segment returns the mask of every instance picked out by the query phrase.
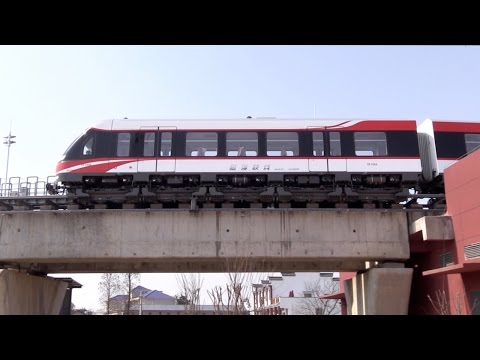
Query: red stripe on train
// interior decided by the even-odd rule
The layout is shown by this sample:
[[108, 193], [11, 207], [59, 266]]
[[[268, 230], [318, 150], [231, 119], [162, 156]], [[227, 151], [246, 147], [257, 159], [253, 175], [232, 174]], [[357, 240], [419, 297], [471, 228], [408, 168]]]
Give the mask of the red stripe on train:
[[106, 162], [115, 160], [115, 164], [120, 164], [120, 162], [126, 163], [129, 162], [135, 161], [138, 159], [136, 158], [126, 158], [119, 161], [117, 161], [121, 159], [115, 158], [116, 159], [110, 158], [92, 158], [88, 159], [74, 160], [61, 161], [57, 164], [56, 168], [56, 172], [59, 172], [66, 169], [77, 166], [101, 161]]
[[417, 125], [416, 120], [393, 120], [395, 121], [387, 120], [380, 120], [370, 121], [361, 121], [350, 126], [346, 123], [343, 127], [331, 126], [326, 128], [330, 131], [416, 131]]
[[[105, 173], [114, 168], [128, 163], [135, 163], [135, 159], [134, 161], [128, 161], [112, 162], [99, 164], [90, 166], [86, 166], [78, 169], [72, 170], [71, 173], [90, 173], [94, 172], [101, 173]], [[135, 170], [136, 172], [136, 167]]]
[[473, 133], [480, 133], [480, 123], [453, 122], [437, 122], [433, 121], [433, 128], [435, 132], [452, 132]]

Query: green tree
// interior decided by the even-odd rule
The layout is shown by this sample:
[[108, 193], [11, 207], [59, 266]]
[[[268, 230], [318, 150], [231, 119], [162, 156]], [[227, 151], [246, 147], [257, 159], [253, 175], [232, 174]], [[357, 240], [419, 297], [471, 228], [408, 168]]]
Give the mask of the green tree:
[[176, 304], [179, 305], [188, 305], [189, 303], [189, 301], [186, 295], [182, 294], [175, 296], [176, 300]]

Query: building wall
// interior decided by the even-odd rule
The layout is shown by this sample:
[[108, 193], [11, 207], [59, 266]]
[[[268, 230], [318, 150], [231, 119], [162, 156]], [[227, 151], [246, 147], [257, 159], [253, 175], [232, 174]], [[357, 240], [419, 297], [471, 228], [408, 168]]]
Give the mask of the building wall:
[[[143, 298], [141, 302], [145, 305], [175, 305], [176, 303], [176, 299], [174, 298], [164, 298], [166, 299], [158, 298], [152, 298], [154, 299], [147, 298]], [[137, 300], [135, 300], [135, 303], [137, 303]]]
[[[452, 217], [455, 237], [455, 241], [425, 241], [411, 244], [411, 256], [405, 266], [414, 268], [409, 314], [439, 314], [443, 313], [454, 314], [480, 314], [480, 254], [466, 260], [464, 249], [466, 245], [477, 244], [480, 253], [480, 188], [480, 150], [477, 150], [445, 169], [445, 185], [448, 215]], [[429, 274], [423, 274], [430, 269], [435, 271]]]
[[479, 191], [480, 187], [480, 150], [476, 150], [465, 158], [452, 165], [445, 170], [445, 185], [447, 197], [448, 213], [452, 216], [458, 255], [458, 263], [464, 263], [465, 259], [464, 246], [476, 243], [480, 243], [480, 195]]

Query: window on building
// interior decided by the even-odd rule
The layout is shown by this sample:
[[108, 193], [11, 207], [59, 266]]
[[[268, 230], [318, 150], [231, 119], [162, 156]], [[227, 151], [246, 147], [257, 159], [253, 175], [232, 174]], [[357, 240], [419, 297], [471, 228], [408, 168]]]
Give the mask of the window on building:
[[465, 141], [467, 153], [471, 153], [470, 152], [475, 150], [476, 149], [480, 146], [480, 134], [465, 134]]
[[475, 290], [470, 292], [470, 301], [471, 315], [480, 315], [480, 290]]
[[451, 252], [448, 252], [440, 254], [440, 265], [441, 267], [445, 267], [453, 264], [454, 263], [453, 258], [453, 253]]

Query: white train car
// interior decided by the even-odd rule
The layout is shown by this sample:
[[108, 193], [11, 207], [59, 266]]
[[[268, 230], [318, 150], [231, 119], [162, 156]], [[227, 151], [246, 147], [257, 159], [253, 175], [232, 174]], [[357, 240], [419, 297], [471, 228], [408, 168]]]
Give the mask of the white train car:
[[89, 196], [94, 202], [111, 201], [123, 201], [127, 198], [141, 197], [143, 202], [177, 203], [188, 202], [194, 197], [200, 202], [271, 203], [285, 202], [304, 203], [369, 201], [376, 202], [395, 202], [404, 199], [412, 187], [416, 187], [422, 173], [416, 120], [343, 120], [248, 118], [244, 119], [199, 120], [139, 120], [121, 119], [104, 121], [88, 129], [72, 143], [57, 166], [58, 179], [71, 193]]

